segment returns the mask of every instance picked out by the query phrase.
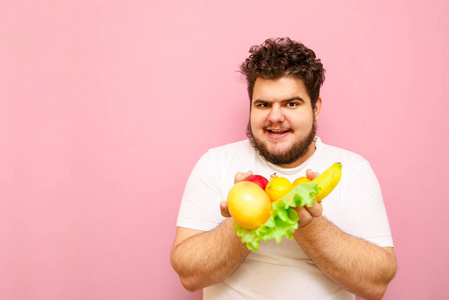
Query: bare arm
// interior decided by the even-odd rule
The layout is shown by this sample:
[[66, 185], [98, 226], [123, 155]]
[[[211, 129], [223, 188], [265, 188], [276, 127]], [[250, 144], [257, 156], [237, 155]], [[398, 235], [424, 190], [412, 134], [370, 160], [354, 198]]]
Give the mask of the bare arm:
[[366, 299], [381, 299], [383, 296], [390, 281], [394, 276], [396, 272], [396, 261], [393, 248], [383, 248], [361, 239], [349, 235], [343, 232], [335, 226], [324, 217], [319, 217], [314, 219], [311, 223], [298, 229], [294, 234], [294, 238], [303, 249], [320, 269], [325, 274], [336, 283], [355, 294]]
[[178, 227], [174, 245], [171, 254], [171, 262], [174, 269], [178, 274], [184, 287], [190, 291], [194, 291], [218, 283], [230, 275], [242, 262], [248, 254], [249, 251], [236, 234], [233, 228], [233, 219], [229, 218], [215, 229], [211, 231], [205, 232], [184, 228]]
[[[381, 299], [383, 296], [390, 281], [395, 275], [397, 268], [396, 260], [393, 248], [387, 247], [383, 248], [366, 241], [347, 234], [342, 231], [324, 217], [322, 215], [322, 207], [320, 203], [315, 203], [311, 208], [305, 207], [297, 208], [300, 219], [299, 227], [294, 234], [294, 238], [303, 249], [326, 276], [344, 288], [353, 293], [366, 299]], [[313, 179], [316, 175], [308, 172], [308, 177]]]
[[[220, 205], [221, 214], [227, 219], [213, 230], [205, 232], [186, 228], [178, 227], [173, 248], [171, 252], [171, 263], [174, 269], [178, 274], [183, 285], [188, 291], [194, 291], [220, 282], [234, 272], [240, 265], [250, 252], [237, 235], [233, 227], [234, 220], [230, 215], [227, 209], [226, 203], [224, 200]], [[247, 176], [252, 175], [251, 171], [244, 173], [240, 172], [235, 175], [234, 183], [244, 180]]]

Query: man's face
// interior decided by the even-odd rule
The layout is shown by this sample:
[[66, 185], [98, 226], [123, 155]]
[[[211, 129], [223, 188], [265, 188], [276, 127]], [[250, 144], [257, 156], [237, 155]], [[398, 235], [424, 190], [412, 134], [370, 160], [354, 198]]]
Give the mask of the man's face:
[[251, 103], [251, 110], [250, 119], [247, 132], [252, 144], [256, 150], [269, 161], [284, 167], [295, 167], [299, 165], [312, 155], [315, 149], [314, 143], [315, 131], [315, 122], [318, 118], [321, 106], [321, 99], [318, 99], [314, 109], [312, 109], [311, 101], [302, 80], [291, 77], [282, 77], [281, 79], [275, 80], [264, 79], [258, 78], [255, 83]]

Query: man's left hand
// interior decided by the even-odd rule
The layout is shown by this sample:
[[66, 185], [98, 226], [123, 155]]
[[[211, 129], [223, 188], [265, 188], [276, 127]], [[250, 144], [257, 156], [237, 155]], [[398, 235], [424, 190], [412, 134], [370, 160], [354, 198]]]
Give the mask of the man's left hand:
[[[308, 224], [313, 221], [313, 219], [321, 216], [323, 211], [323, 207], [322, 207], [321, 203], [315, 202], [312, 203], [314, 204], [310, 207], [305, 206], [301, 207], [296, 207], [297, 212], [299, 217], [299, 221], [298, 223], [299, 227], [302, 227]], [[319, 173], [311, 171], [309, 168], [306, 172], [306, 176], [311, 180], [312, 180], [319, 176]]]

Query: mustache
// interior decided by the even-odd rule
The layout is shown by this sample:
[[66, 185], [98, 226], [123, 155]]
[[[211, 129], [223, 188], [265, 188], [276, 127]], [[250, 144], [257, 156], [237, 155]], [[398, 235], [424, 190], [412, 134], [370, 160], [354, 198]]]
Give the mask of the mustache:
[[253, 148], [266, 160], [271, 163], [279, 165], [282, 164], [288, 164], [292, 163], [296, 161], [305, 155], [310, 145], [313, 141], [315, 137], [317, 126], [316, 122], [313, 122], [311, 130], [306, 138], [302, 140], [298, 140], [288, 151], [282, 154], [272, 154], [263, 143], [258, 141], [254, 136], [252, 130], [250, 121], [248, 122], [246, 130], [246, 134]]

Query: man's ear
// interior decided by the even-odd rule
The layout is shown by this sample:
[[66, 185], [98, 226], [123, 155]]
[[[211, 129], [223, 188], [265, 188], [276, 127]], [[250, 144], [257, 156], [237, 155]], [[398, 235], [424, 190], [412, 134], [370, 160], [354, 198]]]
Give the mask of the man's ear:
[[318, 121], [320, 114], [322, 106], [322, 100], [320, 96], [317, 100], [316, 105], [315, 103], [314, 113], [315, 117], [315, 121]]

